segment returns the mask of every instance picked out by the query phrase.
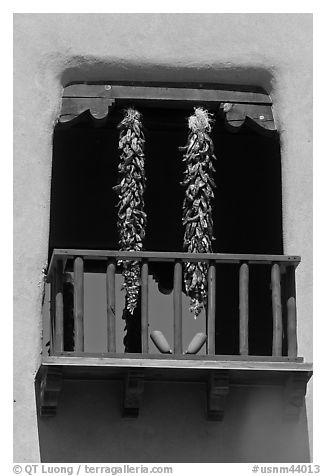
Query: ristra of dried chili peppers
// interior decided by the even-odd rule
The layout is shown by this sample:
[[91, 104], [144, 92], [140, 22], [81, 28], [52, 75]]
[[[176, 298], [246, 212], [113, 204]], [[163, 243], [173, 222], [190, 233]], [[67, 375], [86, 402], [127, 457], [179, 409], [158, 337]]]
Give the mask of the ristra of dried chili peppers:
[[[121, 150], [120, 161], [118, 168], [120, 179], [119, 184], [112, 188], [119, 193], [118, 212], [118, 227], [120, 251], [140, 251], [143, 247], [143, 241], [145, 237], [145, 231], [147, 216], [144, 210], [144, 193], [146, 180], [144, 166], [145, 161], [144, 150], [145, 141], [141, 119], [141, 114], [136, 110], [132, 108], [128, 108], [125, 112], [124, 118], [118, 126], [120, 130], [119, 145], [119, 150]], [[120, 260], [118, 264], [122, 264], [123, 268], [122, 274], [124, 279], [123, 289], [126, 291], [126, 302], [128, 310], [132, 315], [137, 305], [140, 283], [140, 265], [138, 261], [126, 260]]]
[[[213, 190], [216, 186], [213, 179], [214, 168], [212, 163], [215, 159], [213, 143], [209, 135], [211, 131], [212, 115], [202, 108], [198, 107], [188, 119], [188, 125], [190, 130], [186, 146], [178, 149], [184, 152], [183, 160], [186, 164], [185, 176], [181, 185], [186, 187], [183, 205], [183, 225], [185, 225], [184, 241], [183, 245], [186, 252], [195, 253], [207, 253], [212, 252], [213, 229], [212, 208]], [[191, 299], [190, 311], [194, 313], [195, 319], [206, 305], [207, 297], [207, 283], [208, 263], [202, 262], [185, 262], [184, 281], [187, 294]]]

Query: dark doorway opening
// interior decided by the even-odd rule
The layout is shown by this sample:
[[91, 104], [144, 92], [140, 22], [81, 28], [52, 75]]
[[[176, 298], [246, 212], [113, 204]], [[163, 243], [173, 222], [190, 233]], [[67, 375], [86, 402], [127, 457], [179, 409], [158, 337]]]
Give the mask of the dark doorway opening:
[[[118, 237], [116, 227], [116, 211], [117, 197], [112, 188], [117, 182], [117, 169], [119, 158], [117, 125], [122, 117], [122, 107], [115, 106], [102, 127], [95, 127], [85, 113], [74, 126], [57, 125], [54, 132], [53, 147], [49, 256], [54, 248], [118, 249]], [[215, 181], [217, 185], [214, 203], [214, 252], [229, 253], [283, 254], [282, 223], [281, 163], [279, 140], [277, 136], [267, 137], [253, 131], [245, 125], [235, 135], [227, 131], [221, 118], [215, 113], [215, 124], [211, 135], [217, 156]], [[191, 106], [174, 108], [136, 105], [143, 115], [146, 138], [146, 165], [147, 187], [145, 196], [148, 219], [145, 244], [146, 250], [181, 251], [183, 238], [182, 213], [183, 189], [180, 185], [185, 167], [177, 147], [185, 145], [187, 137], [187, 118], [193, 110]], [[216, 354], [238, 354], [238, 269], [236, 265], [218, 265], [217, 270]], [[271, 355], [272, 317], [269, 283], [271, 270], [263, 265], [251, 268], [250, 279], [250, 321], [249, 325], [250, 355]], [[172, 287], [172, 269], [168, 266], [156, 268], [149, 269], [166, 288]]]

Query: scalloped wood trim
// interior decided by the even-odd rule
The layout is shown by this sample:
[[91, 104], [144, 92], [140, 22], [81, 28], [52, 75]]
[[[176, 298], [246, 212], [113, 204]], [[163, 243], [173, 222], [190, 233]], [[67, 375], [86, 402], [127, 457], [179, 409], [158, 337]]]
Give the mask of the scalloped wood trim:
[[226, 127], [231, 132], [237, 132], [243, 125], [245, 122], [250, 128], [266, 134], [276, 133], [276, 128], [273, 117], [272, 109], [271, 105], [253, 104], [222, 103], [220, 106], [220, 110], [225, 119]]
[[94, 84], [73, 84], [65, 87], [62, 98], [62, 106], [58, 121], [63, 124], [80, 119], [80, 116], [88, 113], [94, 121], [96, 125], [107, 118], [111, 107], [118, 101], [163, 101], [172, 103], [177, 101], [199, 105], [220, 107], [220, 111], [225, 117], [227, 128], [233, 132], [237, 132], [245, 122], [251, 127], [264, 134], [273, 134], [276, 130], [271, 107], [272, 103], [271, 99], [266, 92], [254, 90], [244, 90], [239, 85], [239, 91], [233, 88], [215, 89], [168, 87], [137, 86]]

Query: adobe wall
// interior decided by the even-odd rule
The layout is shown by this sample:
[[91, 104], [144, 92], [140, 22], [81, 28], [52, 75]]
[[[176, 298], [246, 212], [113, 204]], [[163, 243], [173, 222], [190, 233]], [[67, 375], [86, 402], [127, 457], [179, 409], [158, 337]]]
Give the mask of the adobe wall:
[[[286, 254], [302, 255], [302, 261], [297, 274], [299, 353], [308, 361], [312, 360], [312, 65], [312, 15], [301, 14], [14, 14], [14, 181], [15, 187], [14, 236], [15, 258], [14, 326], [16, 355], [14, 360], [15, 426], [15, 461], [36, 461], [40, 459], [33, 379], [40, 363], [41, 335], [41, 307], [43, 288], [42, 268], [46, 266], [49, 224], [52, 135], [55, 122], [58, 115], [63, 85], [70, 81], [105, 80], [197, 81], [257, 84], [266, 88], [272, 96], [277, 124], [281, 135], [283, 184], [284, 243]], [[59, 437], [57, 421], [42, 423], [43, 446]], [[72, 455], [79, 450], [71, 432], [65, 427], [65, 439]], [[203, 448], [215, 431], [205, 425], [199, 430]], [[147, 431], [145, 422], [140, 433], [144, 439], [143, 443], [152, 438], [154, 429]], [[308, 421], [312, 421], [310, 383], [307, 397]], [[117, 455], [124, 459], [124, 447], [121, 443]], [[102, 414], [97, 413], [98, 426], [103, 425]], [[106, 399], [107, 392], [104, 388], [101, 392]], [[225, 445], [223, 454], [227, 455], [229, 451]], [[193, 411], [190, 402], [188, 412]], [[78, 417], [72, 412], [72, 419]]]

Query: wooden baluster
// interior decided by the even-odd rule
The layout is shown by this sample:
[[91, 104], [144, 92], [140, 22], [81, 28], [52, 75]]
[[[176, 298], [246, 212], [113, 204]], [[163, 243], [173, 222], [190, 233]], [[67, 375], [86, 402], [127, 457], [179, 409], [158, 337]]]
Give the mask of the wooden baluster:
[[271, 275], [272, 293], [273, 326], [272, 356], [282, 356], [282, 335], [283, 331], [282, 326], [282, 314], [281, 297], [280, 274], [280, 265], [276, 263], [272, 265]]
[[55, 333], [55, 275], [53, 276], [52, 274], [50, 284], [50, 313], [49, 334], [49, 355], [53, 355], [54, 351]]
[[249, 355], [248, 327], [249, 315], [249, 267], [247, 263], [243, 262], [240, 267], [239, 274], [239, 351], [240, 355]]
[[108, 352], [116, 352], [116, 322], [115, 299], [115, 282], [116, 264], [115, 260], [110, 260], [107, 265], [106, 280], [106, 288], [107, 310], [107, 340]]
[[287, 328], [288, 350], [288, 357], [295, 358], [297, 357], [297, 315], [296, 300], [295, 277], [295, 266], [288, 266], [286, 274], [286, 288], [287, 320]]
[[62, 260], [58, 260], [56, 264], [55, 275], [55, 282], [54, 286], [55, 290], [55, 332], [54, 349], [56, 353], [63, 352], [64, 348], [63, 330], [64, 324], [63, 290], [63, 264]]
[[75, 342], [75, 352], [84, 352], [84, 263], [82, 257], [76, 257], [74, 261], [74, 320]]
[[207, 325], [206, 323], [207, 331], [207, 355], [215, 355], [215, 329], [216, 307], [216, 266], [215, 262], [211, 262], [209, 266], [208, 275], [208, 295], [207, 318]]
[[143, 260], [141, 266], [141, 331], [142, 349], [142, 353], [149, 353], [149, 341], [148, 337], [149, 331], [148, 303], [148, 264], [147, 260]]
[[180, 260], [176, 260], [174, 266], [174, 286], [173, 297], [174, 319], [174, 354], [182, 354], [182, 263]]

